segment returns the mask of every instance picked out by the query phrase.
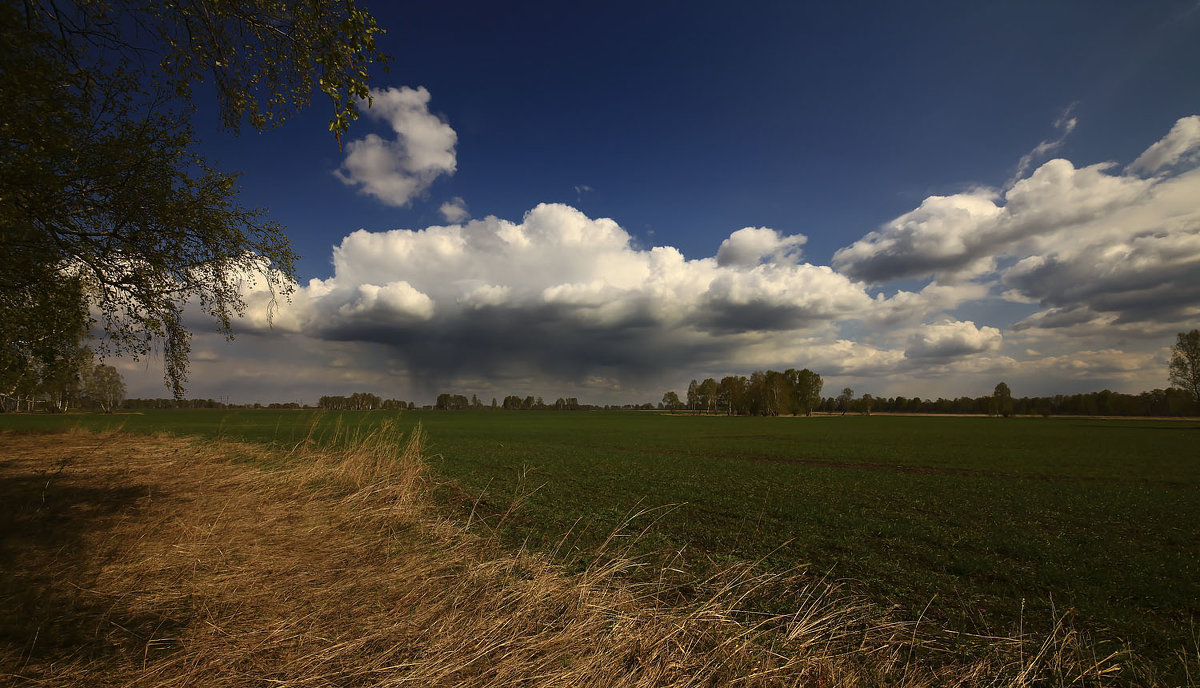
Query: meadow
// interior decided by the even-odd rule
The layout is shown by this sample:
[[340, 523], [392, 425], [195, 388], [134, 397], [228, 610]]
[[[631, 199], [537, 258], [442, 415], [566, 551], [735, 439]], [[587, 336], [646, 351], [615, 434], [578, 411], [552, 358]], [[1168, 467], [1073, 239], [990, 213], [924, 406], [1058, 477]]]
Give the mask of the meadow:
[[[1169, 676], [1181, 671], [1177, 653], [1197, 654], [1194, 621], [1200, 609], [1200, 422], [1066, 418], [993, 418], [820, 416], [809, 418], [725, 418], [638, 412], [351, 412], [177, 410], [111, 415], [0, 416], [0, 429], [33, 430], [75, 425], [98, 428], [122, 425], [126, 431], [192, 434], [290, 446], [309, 437], [324, 443], [367, 432], [387, 419], [427, 432], [426, 459], [445, 481], [438, 494], [444, 505], [512, 547], [551, 551], [568, 564], [586, 565], [602, 547], [641, 557], [648, 563], [641, 575], [658, 576], [665, 569], [699, 577], [715, 565], [746, 559], [772, 571], [798, 567], [851, 584], [907, 617], [973, 634], [1005, 636], [1041, 628], [1062, 614], [1109, 650], [1125, 644]], [[768, 610], [774, 601], [766, 597], [747, 603]]]

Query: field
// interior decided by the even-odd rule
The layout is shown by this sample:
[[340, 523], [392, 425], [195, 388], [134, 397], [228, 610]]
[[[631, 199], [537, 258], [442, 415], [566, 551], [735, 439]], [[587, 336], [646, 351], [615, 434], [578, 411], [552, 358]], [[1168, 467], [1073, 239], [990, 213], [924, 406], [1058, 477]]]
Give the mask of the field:
[[[642, 412], [406, 412], [397, 418], [405, 427], [420, 423], [428, 435], [427, 460], [448, 482], [439, 494], [446, 506], [498, 533], [509, 546], [556, 551], [563, 562], [588, 562], [614, 531], [624, 528], [615, 545], [647, 559], [646, 576], [666, 565], [699, 576], [713, 564], [750, 559], [773, 571], [798, 566], [848, 580], [881, 602], [897, 604], [904, 615], [970, 633], [996, 635], [1040, 628], [1070, 609], [1072, 622], [1102, 643], [1126, 643], [1165, 674], [1181, 675], [1178, 651], [1196, 657], [1194, 620], [1200, 608], [1200, 423], [1190, 421], [889, 417], [739, 418], [676, 416]], [[111, 416], [0, 416], [0, 429], [122, 425], [132, 432], [169, 431], [289, 445], [311, 436], [321, 441], [365, 431], [395, 414], [379, 412], [314, 413], [265, 411], [167, 411]], [[772, 598], [751, 602], [769, 609]]]

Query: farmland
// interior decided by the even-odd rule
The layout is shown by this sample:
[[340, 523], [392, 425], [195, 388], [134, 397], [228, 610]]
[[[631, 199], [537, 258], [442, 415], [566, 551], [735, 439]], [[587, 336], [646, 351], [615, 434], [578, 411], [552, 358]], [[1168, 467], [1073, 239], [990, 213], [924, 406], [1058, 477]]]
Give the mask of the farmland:
[[447, 482], [439, 493], [447, 508], [492, 528], [511, 546], [556, 551], [562, 560], [584, 562], [631, 516], [649, 508], [624, 530], [641, 538], [618, 538], [617, 545], [649, 561], [700, 574], [715, 563], [751, 559], [772, 570], [807, 565], [810, 571], [849, 580], [880, 602], [898, 604], [903, 614], [975, 634], [1009, 634], [1046, 625], [1055, 612], [1071, 610], [1075, 625], [1102, 640], [1123, 641], [1170, 673], [1175, 651], [1192, 646], [1200, 596], [1200, 423], [1189, 421], [903, 417], [723, 418], [636, 413], [440, 412], [330, 412], [264, 411], [164, 411], [112, 416], [0, 416], [0, 429], [47, 429], [78, 424], [89, 428], [122, 425], [128, 432], [173, 432], [290, 445], [310, 435], [322, 442], [368, 430], [389, 417], [408, 427], [420, 423], [428, 437], [427, 460]]

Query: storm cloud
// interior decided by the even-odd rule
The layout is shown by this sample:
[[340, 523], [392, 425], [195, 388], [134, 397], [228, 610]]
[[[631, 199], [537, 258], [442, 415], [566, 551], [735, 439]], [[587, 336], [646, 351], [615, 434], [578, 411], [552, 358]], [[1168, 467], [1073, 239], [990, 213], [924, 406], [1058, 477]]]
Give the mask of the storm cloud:
[[[673, 247], [636, 248], [629, 234], [610, 218], [592, 219], [570, 206], [541, 203], [517, 222], [491, 217], [460, 224], [381, 232], [354, 231], [333, 252], [334, 276], [304, 285], [273, 319], [274, 329], [337, 342], [368, 342], [381, 345], [410, 368], [448, 379], [464, 374], [497, 377], [541, 374], [570, 381], [593, 375], [644, 376], [691, 367], [726, 365], [747, 343], [827, 332], [843, 319], [868, 317], [885, 306], [855, 282], [829, 268], [800, 262], [797, 248], [805, 237], [782, 236], [770, 229], [752, 228], [736, 231], [721, 249], [736, 259], [705, 258], [689, 260]], [[266, 333], [265, 294], [253, 294], [245, 326]]]

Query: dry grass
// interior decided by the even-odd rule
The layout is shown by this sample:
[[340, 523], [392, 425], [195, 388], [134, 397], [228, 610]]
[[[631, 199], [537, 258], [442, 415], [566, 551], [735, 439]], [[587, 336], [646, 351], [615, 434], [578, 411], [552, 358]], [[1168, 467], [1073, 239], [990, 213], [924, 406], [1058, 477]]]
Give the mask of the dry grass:
[[[893, 619], [885, 611], [825, 580], [792, 575], [756, 575], [752, 565], [736, 566], [700, 583], [667, 569], [656, 584], [631, 584], [625, 574], [639, 564], [617, 556], [602, 556], [584, 573], [569, 575], [549, 556], [505, 551], [429, 506], [431, 478], [421, 458], [421, 436], [402, 438], [386, 428], [335, 452], [305, 444], [285, 454], [243, 445], [82, 433], [0, 436], [0, 498], [5, 504], [0, 533], [0, 677], [14, 685], [85, 686], [362, 686], [1092, 686], [1111, 685], [1118, 671], [1112, 657], [1096, 657], [1065, 622], [1044, 639], [971, 638]], [[768, 616], [741, 611], [744, 599], [765, 589], [792, 600], [791, 613]], [[244, 465], [252, 457], [271, 469]]]

